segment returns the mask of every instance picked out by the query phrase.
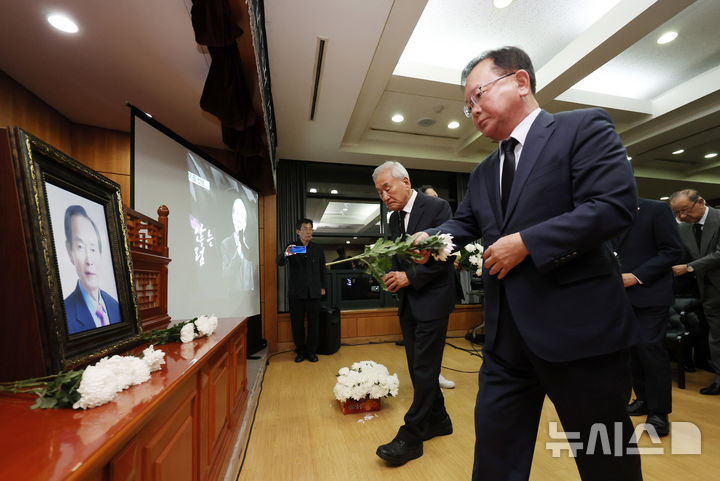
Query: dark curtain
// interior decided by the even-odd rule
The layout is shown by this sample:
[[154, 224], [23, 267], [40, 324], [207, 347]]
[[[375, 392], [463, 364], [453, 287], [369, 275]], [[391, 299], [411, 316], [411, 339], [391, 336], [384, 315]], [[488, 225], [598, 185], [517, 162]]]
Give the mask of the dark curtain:
[[[277, 174], [277, 255], [281, 254], [290, 242], [297, 238], [295, 224], [298, 219], [305, 217], [305, 201], [306, 169], [304, 163], [292, 160], [281, 160], [278, 165]], [[278, 268], [277, 279], [277, 298], [278, 312], [289, 312], [288, 295], [288, 277], [287, 266]]]
[[458, 207], [463, 200], [467, 190], [469, 182], [469, 174], [457, 173], [455, 176], [456, 181], [457, 197]]

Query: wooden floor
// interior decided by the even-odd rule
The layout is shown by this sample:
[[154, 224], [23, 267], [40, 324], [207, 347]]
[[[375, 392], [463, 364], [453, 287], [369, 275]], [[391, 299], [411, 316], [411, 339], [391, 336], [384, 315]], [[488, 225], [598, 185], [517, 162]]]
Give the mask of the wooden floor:
[[[444, 390], [446, 405], [454, 424], [454, 434], [424, 442], [424, 456], [398, 468], [389, 467], [375, 455], [376, 446], [389, 442], [394, 436], [413, 397], [403, 348], [390, 343], [343, 347], [333, 356], [321, 356], [318, 363], [294, 363], [294, 353], [288, 352], [271, 357], [267, 368], [245, 459], [237, 479], [246, 481], [361, 480], [468, 480], [471, 476], [474, 440], [473, 411], [477, 389], [477, 373], [482, 361], [469, 353], [446, 346], [443, 364], [443, 375], [457, 383], [456, 389]], [[664, 455], [643, 455], [643, 472], [645, 481], [665, 480], [686, 481], [719, 479], [720, 465], [720, 396], [702, 396], [697, 390], [713, 381], [713, 375], [705, 371], [687, 374], [687, 388], [681, 391], [673, 381], [674, 410], [669, 421], [694, 423], [702, 434], [702, 455], [671, 454], [671, 450], [681, 445], [681, 429], [677, 429], [660, 444], [654, 444], [644, 435], [639, 446], [664, 449]], [[400, 379], [400, 396], [383, 399], [382, 409], [375, 413], [343, 415], [334, 398], [333, 389], [337, 369], [362, 360], [372, 360], [386, 365], [391, 373], [397, 372]], [[563, 451], [563, 456], [555, 459], [545, 445], [549, 441], [548, 422], [558, 420], [553, 405], [546, 399], [530, 479], [560, 481], [579, 479], [573, 460]], [[471, 348], [470, 342], [455, 337], [447, 342], [463, 348]], [[644, 421], [644, 417], [634, 417], [635, 423]], [[472, 372], [456, 372], [449, 369]]]

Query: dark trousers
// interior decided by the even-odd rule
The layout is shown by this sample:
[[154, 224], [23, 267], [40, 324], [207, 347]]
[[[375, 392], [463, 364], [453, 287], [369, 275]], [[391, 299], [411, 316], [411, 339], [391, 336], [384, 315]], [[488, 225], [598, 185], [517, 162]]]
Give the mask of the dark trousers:
[[671, 382], [671, 371], [669, 355], [664, 343], [669, 319], [669, 306], [661, 306], [660, 307], [634, 308], [635, 314], [642, 328], [642, 342], [631, 349], [631, 364], [633, 388], [637, 398], [646, 402], [649, 412], [655, 414], [669, 414], [672, 410]]
[[[290, 298], [289, 302], [293, 340], [296, 346], [295, 350], [298, 354], [302, 354], [308, 356], [316, 354], [319, 340], [319, 315], [321, 307], [320, 299], [306, 299]], [[306, 338], [304, 321], [307, 314], [307, 336]]]
[[[575, 459], [582, 481], [605, 481], [609, 480], [642, 481], [639, 455], [626, 455], [634, 428], [625, 410], [631, 383], [628, 352], [624, 351], [575, 361], [556, 363], [546, 361], [534, 355], [520, 336], [506, 301], [502, 301], [497, 335], [491, 352], [485, 352], [479, 375], [479, 386], [475, 410], [476, 445], [472, 479], [476, 481], [526, 481], [529, 476], [543, 402], [546, 394], [554, 404], [562, 424], [556, 430], [568, 433], [579, 433], [579, 438], [569, 441], [582, 449], [577, 450]], [[597, 434], [600, 429], [606, 433], [612, 453], [603, 453], [603, 436]], [[620, 433], [620, 455], [616, 456], [616, 427]], [[594, 444], [594, 455], [587, 454], [590, 439]]]
[[709, 330], [709, 335], [708, 340], [711, 365], [716, 374], [714, 382], [720, 382], [720, 289], [717, 289], [706, 277], [705, 281], [702, 304], [705, 317]]
[[427, 321], [418, 321], [410, 314], [405, 313], [400, 319], [408, 367], [414, 391], [412, 403], [404, 418], [404, 424], [399, 430], [397, 438], [413, 443], [421, 441], [428, 425], [442, 421], [447, 414], [438, 379], [440, 373], [448, 321], [448, 317]]

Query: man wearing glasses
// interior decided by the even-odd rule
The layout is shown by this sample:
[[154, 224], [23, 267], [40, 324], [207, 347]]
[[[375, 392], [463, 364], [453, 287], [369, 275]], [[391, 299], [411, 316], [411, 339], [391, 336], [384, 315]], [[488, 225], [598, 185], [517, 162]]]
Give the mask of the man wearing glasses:
[[[583, 480], [642, 480], [639, 455], [628, 454], [634, 429], [625, 409], [631, 385], [628, 349], [639, 341], [639, 333], [617, 263], [608, 241], [630, 225], [637, 207], [637, 192], [626, 152], [607, 113], [597, 108], [552, 114], [540, 109], [535, 96], [535, 73], [527, 53], [513, 46], [484, 53], [469, 63], [461, 76], [465, 89], [465, 112], [478, 130], [501, 145], [472, 172], [467, 193], [452, 219], [424, 233], [451, 233], [458, 248], [482, 236], [485, 245], [483, 274], [486, 340], [475, 409], [476, 444], [472, 480], [477, 481], [515, 481], [528, 480], [545, 396], [554, 403]], [[596, 437], [600, 430], [609, 442], [612, 452], [600, 447]]]
[[709, 327], [709, 345], [711, 364], [716, 374], [713, 383], [701, 389], [699, 393], [707, 395], [720, 395], [720, 211], [706, 205], [705, 201], [695, 189], [687, 189], [673, 193], [670, 198], [670, 205], [677, 219], [681, 221], [679, 228], [682, 241], [690, 261], [686, 264], [675, 265], [672, 269], [675, 276], [681, 276], [694, 273], [702, 301], [703, 311]]

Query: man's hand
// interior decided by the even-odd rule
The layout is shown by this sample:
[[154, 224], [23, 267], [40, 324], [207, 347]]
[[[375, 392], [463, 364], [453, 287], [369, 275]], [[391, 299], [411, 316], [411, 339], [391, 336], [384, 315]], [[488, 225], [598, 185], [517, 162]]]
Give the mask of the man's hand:
[[515, 233], [500, 238], [493, 244], [486, 249], [483, 254], [484, 262], [484, 266], [489, 269], [489, 275], [497, 275], [498, 279], [504, 278], [510, 271], [514, 267], [524, 260], [528, 253], [528, 251], [519, 233]]
[[672, 266], [672, 271], [674, 276], [680, 276], [688, 273], [687, 266], [688, 268], [687, 264], [679, 264], [681, 265], [676, 265]]
[[409, 281], [405, 272], [401, 271], [392, 271], [383, 276], [383, 281], [388, 289], [389, 292], [396, 292], [400, 289], [409, 285], [410, 285]]
[[[420, 259], [415, 259], [414, 262], [418, 264], [425, 264], [428, 260], [430, 256], [430, 251], [426, 250], [417, 250], [416, 253], [423, 257]], [[431, 236], [426, 233], [421, 231], [412, 235], [414, 238], [413, 245], [416, 245], [423, 240]]]
[[639, 283], [638, 279], [631, 273], [622, 273], [623, 286], [627, 288], [633, 286]]

